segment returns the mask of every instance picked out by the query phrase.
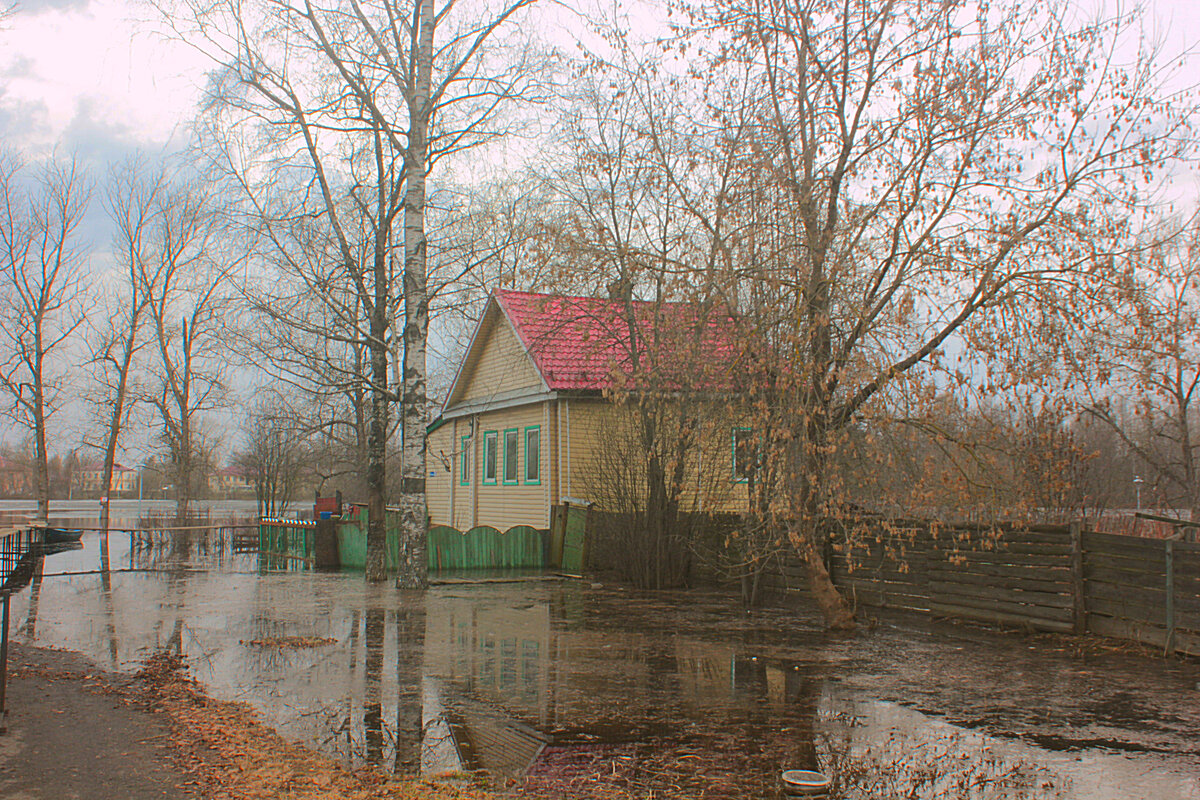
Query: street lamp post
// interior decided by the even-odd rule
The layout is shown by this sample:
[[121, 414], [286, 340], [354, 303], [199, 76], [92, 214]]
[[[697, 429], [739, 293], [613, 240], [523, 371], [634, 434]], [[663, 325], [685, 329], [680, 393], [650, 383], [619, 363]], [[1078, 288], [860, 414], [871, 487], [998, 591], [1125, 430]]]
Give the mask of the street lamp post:
[[1136, 506], [1138, 511], [1141, 511], [1142, 506], [1141, 503], [1141, 487], [1144, 482], [1140, 476], [1135, 475], [1133, 481], [1136, 493]]

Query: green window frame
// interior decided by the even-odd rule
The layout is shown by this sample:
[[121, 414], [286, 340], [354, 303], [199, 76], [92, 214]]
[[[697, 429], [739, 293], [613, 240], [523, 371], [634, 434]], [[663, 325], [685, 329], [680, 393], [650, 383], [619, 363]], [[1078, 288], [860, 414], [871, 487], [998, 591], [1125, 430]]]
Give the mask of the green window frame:
[[540, 467], [541, 459], [540, 436], [540, 426], [529, 426], [524, 429], [525, 460], [524, 483], [528, 485], [540, 485]]
[[471, 437], [469, 435], [461, 437], [460, 454], [460, 486], [469, 486], [471, 477], [471, 446], [472, 442]]
[[498, 474], [498, 454], [499, 432], [495, 430], [483, 432], [482, 485], [496, 485]]
[[[746, 461], [746, 446], [749, 442], [749, 435], [753, 433], [753, 429], [748, 427], [733, 427], [731, 433], [731, 475], [734, 483], [747, 483], [749, 478]], [[739, 459], [739, 438], [742, 442], [742, 459]]]
[[[503, 484], [508, 485], [514, 485], [519, 483], [519, 452], [520, 448], [519, 435], [519, 428], [504, 429], [503, 448]], [[511, 467], [511, 478], [510, 475], [510, 465]]]

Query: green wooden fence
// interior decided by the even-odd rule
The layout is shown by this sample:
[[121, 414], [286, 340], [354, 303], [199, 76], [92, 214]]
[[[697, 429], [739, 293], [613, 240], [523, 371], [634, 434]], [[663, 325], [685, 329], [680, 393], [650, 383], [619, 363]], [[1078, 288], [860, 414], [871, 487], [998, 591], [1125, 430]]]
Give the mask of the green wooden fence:
[[[582, 573], [586, 563], [586, 540], [589, 508], [564, 505], [554, 509], [552, 531], [539, 530], [527, 525], [516, 526], [504, 532], [489, 526], [480, 526], [464, 532], [448, 526], [431, 526], [427, 540], [429, 570], [433, 572], [496, 569], [518, 569], [539, 570], [560, 568], [569, 573]], [[314, 567], [316, 523], [311, 521], [263, 519], [260, 524], [259, 547], [269, 569]], [[338, 557], [341, 568], [364, 569], [366, 560], [367, 508], [356, 505], [343, 518], [335, 521]], [[399, 561], [400, 511], [388, 508], [386, 520], [386, 553], [388, 570], [395, 570]]]
[[487, 526], [476, 527], [464, 533], [448, 526], [435, 526], [430, 529], [428, 537], [428, 557], [430, 571], [474, 570], [479, 569], [544, 569], [547, 565], [547, 538], [545, 533], [529, 526], [516, 526], [503, 533], [495, 528]]
[[[547, 569], [547, 533], [528, 526], [516, 526], [503, 533], [492, 527], [480, 526], [464, 533], [447, 526], [432, 526], [427, 539], [429, 567], [432, 572], [486, 569]], [[316, 522], [306, 521], [265, 519], [260, 522], [259, 549], [265, 569], [300, 569], [313, 567]], [[363, 569], [366, 561], [367, 513], [365, 508], [359, 507], [336, 524], [338, 557], [342, 568]], [[385, 544], [387, 568], [394, 571], [399, 561], [399, 511], [388, 509]]]
[[316, 521], [273, 519], [261, 519], [259, 526], [259, 542], [260, 568], [274, 570], [300, 570], [309, 568], [313, 565]]

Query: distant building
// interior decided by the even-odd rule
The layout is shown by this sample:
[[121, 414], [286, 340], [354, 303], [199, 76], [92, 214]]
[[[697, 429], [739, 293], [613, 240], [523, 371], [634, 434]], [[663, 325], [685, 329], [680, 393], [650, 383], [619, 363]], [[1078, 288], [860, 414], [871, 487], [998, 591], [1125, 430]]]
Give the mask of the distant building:
[[29, 496], [32, 491], [31, 473], [25, 465], [0, 456], [0, 496], [7, 497], [22, 497]]
[[252, 494], [254, 490], [253, 482], [247, 470], [242, 467], [230, 465], [209, 476], [209, 489], [215, 495], [220, 495], [224, 496]]
[[76, 468], [73, 483], [75, 488], [80, 494], [102, 496], [117, 496], [135, 491], [137, 484], [137, 471], [114, 462], [111, 486], [106, 491], [104, 485], [104, 464], [92, 461], [79, 463]]

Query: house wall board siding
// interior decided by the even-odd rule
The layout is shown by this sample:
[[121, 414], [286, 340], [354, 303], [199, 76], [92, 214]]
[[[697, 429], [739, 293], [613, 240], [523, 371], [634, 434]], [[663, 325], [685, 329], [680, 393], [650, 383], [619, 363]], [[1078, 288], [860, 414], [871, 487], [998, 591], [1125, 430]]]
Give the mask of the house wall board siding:
[[468, 530], [475, 526], [475, 517], [476, 487], [478, 478], [479, 450], [478, 437], [472, 436], [471, 419], [454, 419], [451, 425], [454, 430], [453, 439], [458, 445], [459, 458], [462, 458], [464, 437], [468, 437], [466, 447], [467, 466], [469, 475], [465, 486], [461, 479], [461, 461], [456, 464], [453, 480], [453, 518], [450, 526], [460, 530]]
[[559, 504], [563, 493], [561, 484], [560, 453], [561, 449], [560, 434], [561, 428], [560, 403], [555, 401], [545, 401], [547, 425], [543, 435], [543, 445], [546, 452], [544, 465], [546, 469], [544, 477], [547, 483], [548, 491], [547, 495], [550, 507]]
[[483, 334], [484, 339], [479, 344], [479, 355], [475, 363], [469, 364], [462, 378], [464, 382], [458, 394], [459, 400], [455, 403], [484, 400], [499, 395], [527, 390], [531, 392], [542, 390], [544, 385], [539, 372], [506, 320], [498, 318]]
[[[605, 452], [622, 438], [630, 436], [634, 429], [636, 409], [614, 404], [601, 398], [571, 399], [569, 411], [569, 437], [564, 433], [564, 448], [569, 448], [570, 468], [563, 494], [600, 503], [604, 492], [597, 484], [605, 480], [606, 465]], [[687, 476], [682, 500], [685, 508], [717, 513], [734, 513], [744, 510], [746, 503], [746, 487], [734, 481], [732, 469], [732, 426], [713, 422], [704, 433], [703, 443]], [[561, 414], [563, 403], [560, 399], [558, 404]]]
[[[465, 530], [484, 524], [502, 531], [518, 525], [528, 525], [540, 529], [549, 527], [548, 481], [552, 471], [549, 457], [552, 432], [546, 430], [547, 416], [545, 403], [535, 403], [451, 421], [430, 434], [428, 446], [428, 486], [431, 523]], [[497, 479], [495, 484], [484, 484], [482, 478], [483, 434], [494, 430], [498, 435]], [[504, 431], [518, 430], [517, 483], [504, 483], [503, 441]], [[526, 430], [533, 427], [539, 429], [539, 482], [526, 482]], [[462, 486], [460, 479], [461, 438], [470, 434], [472, 419], [475, 427], [470, 443], [470, 485]], [[446, 472], [443, 455], [452, 459], [452, 470]], [[453, 493], [453, 518], [450, 500]]]
[[[451, 482], [455, 478], [454, 469], [457, 463], [454, 453], [453, 425], [444, 425], [428, 435], [426, 446], [426, 481], [428, 513], [433, 524], [448, 524], [451, 493]], [[447, 461], [451, 466], [450, 472], [445, 469]]]

